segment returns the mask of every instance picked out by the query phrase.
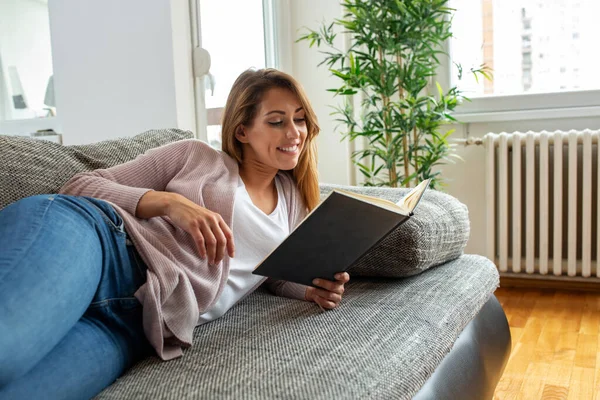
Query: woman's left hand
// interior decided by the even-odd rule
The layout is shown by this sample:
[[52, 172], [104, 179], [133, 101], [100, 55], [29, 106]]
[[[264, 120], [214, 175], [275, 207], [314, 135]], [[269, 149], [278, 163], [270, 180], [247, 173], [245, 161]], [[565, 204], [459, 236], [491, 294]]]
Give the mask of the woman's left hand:
[[305, 295], [305, 299], [316, 303], [326, 309], [332, 309], [338, 306], [341, 301], [344, 290], [344, 284], [348, 282], [350, 278], [348, 273], [344, 272], [342, 273], [337, 273], [335, 276], [336, 281], [331, 281], [324, 279], [314, 279], [313, 284], [319, 288], [317, 288], [308, 286]]

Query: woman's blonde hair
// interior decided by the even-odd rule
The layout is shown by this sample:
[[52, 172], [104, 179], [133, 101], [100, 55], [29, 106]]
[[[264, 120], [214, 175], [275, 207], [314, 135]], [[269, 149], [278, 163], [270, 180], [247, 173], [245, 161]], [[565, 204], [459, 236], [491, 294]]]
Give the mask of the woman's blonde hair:
[[230, 92], [222, 115], [222, 150], [241, 164], [243, 156], [242, 145], [235, 136], [239, 128], [243, 125], [248, 126], [252, 124], [257, 113], [260, 103], [265, 92], [272, 88], [286, 88], [296, 95], [304, 110], [307, 129], [307, 137], [302, 152], [299, 157], [298, 163], [291, 174], [309, 211], [315, 208], [319, 202], [319, 191], [317, 165], [317, 151], [315, 139], [320, 130], [316, 116], [301, 85], [290, 75], [274, 69], [261, 69], [259, 70], [248, 70], [244, 72], [236, 79]]

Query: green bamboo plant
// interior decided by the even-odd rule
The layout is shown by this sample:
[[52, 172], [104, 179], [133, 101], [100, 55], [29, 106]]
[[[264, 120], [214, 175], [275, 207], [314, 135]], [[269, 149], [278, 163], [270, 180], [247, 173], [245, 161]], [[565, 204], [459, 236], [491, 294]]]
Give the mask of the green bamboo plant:
[[[352, 159], [364, 176], [366, 186], [406, 186], [432, 177], [432, 186], [437, 189], [441, 183], [440, 173], [433, 168], [457, 158], [449, 138], [453, 130], [442, 132], [442, 125], [455, 120], [451, 114], [462, 100], [468, 99], [455, 86], [445, 92], [438, 83], [431, 85], [440, 64], [439, 55], [446, 55], [443, 45], [451, 36], [452, 9], [447, 6], [448, 0], [343, 0], [344, 18], [322, 24], [318, 31], [309, 29], [297, 41], [308, 41], [310, 46], [327, 46], [321, 65], [326, 64], [333, 75], [341, 80], [339, 87], [327, 90], [347, 98], [342, 105], [333, 109], [344, 139], [366, 138], [368, 145], [352, 153]], [[336, 26], [350, 36], [350, 46], [346, 51], [335, 48]], [[473, 74], [489, 77], [487, 69], [482, 66], [477, 69], [471, 68]], [[352, 96], [360, 96], [360, 110], [356, 113]], [[463, 70], [459, 65], [459, 79]]]

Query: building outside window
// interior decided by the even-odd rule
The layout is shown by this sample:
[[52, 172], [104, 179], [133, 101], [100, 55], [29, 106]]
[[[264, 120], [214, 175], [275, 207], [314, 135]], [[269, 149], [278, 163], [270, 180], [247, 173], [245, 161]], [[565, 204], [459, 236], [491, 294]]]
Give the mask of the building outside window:
[[[600, 89], [600, 77], [597, 66], [600, 60], [600, 53], [596, 52], [598, 36], [596, 19], [600, 12], [600, 2], [596, 0], [453, 0], [450, 5], [457, 10], [453, 22], [454, 37], [450, 45], [453, 61], [461, 64], [465, 70], [472, 66], [476, 67], [484, 63], [493, 70], [494, 81], [476, 80], [467, 74], [462, 81], [452, 81], [470, 97], [548, 93], [582, 89], [589, 90]], [[458, 71], [455, 66], [452, 76], [456, 76]]]

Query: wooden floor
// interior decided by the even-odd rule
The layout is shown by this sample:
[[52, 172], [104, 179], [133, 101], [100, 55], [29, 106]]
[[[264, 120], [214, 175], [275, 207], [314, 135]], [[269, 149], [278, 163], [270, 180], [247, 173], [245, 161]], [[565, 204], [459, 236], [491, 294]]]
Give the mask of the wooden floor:
[[541, 289], [499, 288], [495, 293], [508, 317], [512, 338], [512, 354], [502, 377], [497, 387], [494, 398], [499, 400], [512, 399], [557, 399], [600, 400], [600, 292], [582, 292]]

